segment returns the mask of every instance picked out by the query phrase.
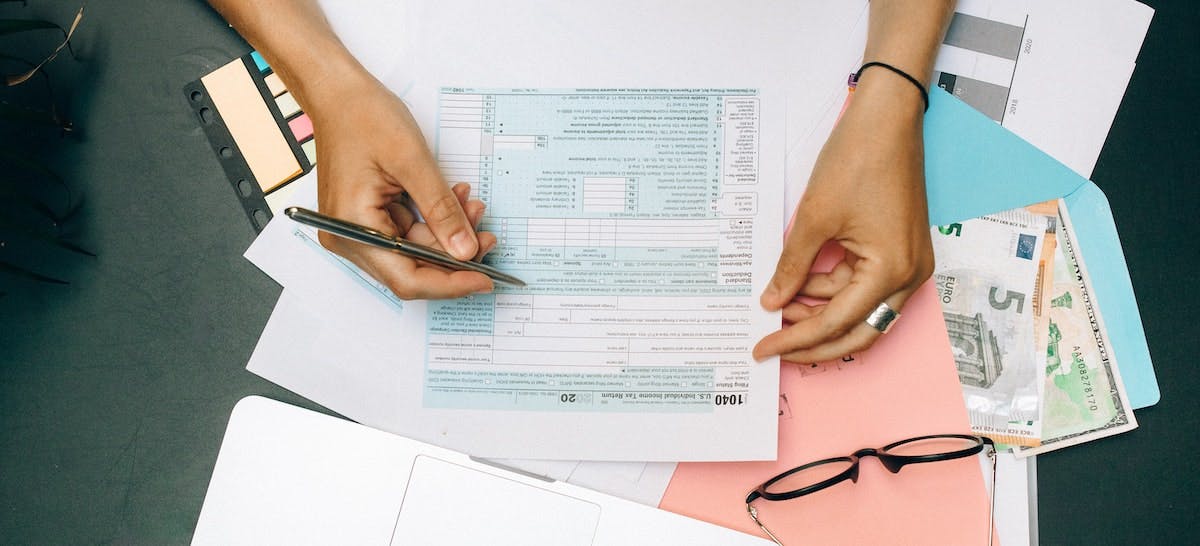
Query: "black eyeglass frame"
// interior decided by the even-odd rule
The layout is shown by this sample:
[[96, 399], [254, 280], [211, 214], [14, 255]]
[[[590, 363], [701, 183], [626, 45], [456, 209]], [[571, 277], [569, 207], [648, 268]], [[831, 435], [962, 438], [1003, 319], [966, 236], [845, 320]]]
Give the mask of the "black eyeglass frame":
[[[994, 532], [995, 483], [996, 473], [996, 451], [994, 441], [989, 437], [961, 434], [936, 434], [904, 439], [879, 448], [866, 448], [858, 450], [848, 456], [829, 458], [805, 464], [783, 472], [766, 481], [748, 494], [745, 501], [750, 517], [773, 541], [782, 546], [782, 542], [759, 520], [757, 510], [750, 504], [759, 499], [773, 501], [790, 500], [817, 492], [847, 480], [857, 483], [860, 461], [863, 457], [874, 456], [893, 474], [898, 473], [906, 465], [951, 460], [974, 456], [989, 448], [988, 456], [992, 467], [992, 485], [990, 493], [988, 544], [991, 546]], [[780, 493], [767, 492], [768, 487], [798, 472], [818, 466], [837, 462], [851, 462], [847, 469], [834, 476], [808, 486]], [[975, 445], [963, 449], [942, 453], [919, 455], [902, 455], [886, 453], [891, 449], [914, 442], [932, 439], [959, 439], [976, 441]]]
[[[747, 504], [759, 498], [772, 501], [789, 500], [820, 491], [848, 479], [856, 484], [859, 473], [859, 462], [863, 457], [874, 456], [892, 473], [898, 473], [905, 465], [957, 459], [977, 455], [987, 446], [994, 448], [994, 442], [990, 438], [963, 434], [938, 434], [911, 438], [898, 441], [879, 448], [866, 448], [858, 450], [848, 456], [828, 458], [790, 469], [766, 481], [747, 496]], [[770, 486], [798, 472], [814, 467], [843, 461], [852, 463], [845, 471], [815, 484], [782, 493], [772, 493], [767, 490]], [[891, 449], [914, 442], [941, 438], [970, 440], [977, 441], [976, 445], [959, 450], [944, 453], [920, 455], [901, 455], [886, 453]]]

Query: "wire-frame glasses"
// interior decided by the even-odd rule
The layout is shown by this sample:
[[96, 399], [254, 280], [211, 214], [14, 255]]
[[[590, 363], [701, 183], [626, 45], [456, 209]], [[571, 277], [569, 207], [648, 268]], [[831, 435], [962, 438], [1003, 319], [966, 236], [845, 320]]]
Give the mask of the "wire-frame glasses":
[[848, 456], [829, 458], [805, 464], [786, 471], [768, 480], [747, 495], [746, 504], [749, 515], [762, 531], [777, 544], [783, 546], [782, 541], [759, 520], [757, 510], [752, 504], [755, 500], [779, 501], [788, 500], [818, 492], [848, 479], [852, 482], [857, 482], [859, 471], [859, 462], [863, 457], [872, 456], [880, 460], [884, 467], [892, 473], [898, 473], [905, 465], [952, 460], [976, 455], [986, 449], [992, 470], [992, 483], [989, 510], [988, 545], [991, 546], [994, 533], [994, 514], [996, 463], [996, 452], [994, 443], [990, 438], [970, 435], [954, 434], [922, 436], [898, 441], [880, 448], [866, 448], [858, 450]]

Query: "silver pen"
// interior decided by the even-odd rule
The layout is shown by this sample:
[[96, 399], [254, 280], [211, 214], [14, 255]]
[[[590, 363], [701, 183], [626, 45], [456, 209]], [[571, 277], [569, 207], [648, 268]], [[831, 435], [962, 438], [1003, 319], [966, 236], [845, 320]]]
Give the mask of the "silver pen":
[[404, 255], [428, 263], [456, 271], [472, 271], [482, 273], [494, 280], [518, 287], [526, 286], [525, 282], [513, 276], [504, 273], [490, 266], [477, 262], [460, 260], [445, 252], [398, 237], [391, 236], [370, 228], [339, 219], [300, 207], [289, 207], [283, 212], [290, 218], [302, 224], [351, 240]]

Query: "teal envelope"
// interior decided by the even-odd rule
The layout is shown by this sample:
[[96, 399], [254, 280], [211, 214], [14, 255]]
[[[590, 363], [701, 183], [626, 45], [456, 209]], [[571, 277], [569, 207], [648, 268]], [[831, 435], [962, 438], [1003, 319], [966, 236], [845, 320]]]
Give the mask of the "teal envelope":
[[1076, 232], [1078, 246], [1091, 278], [1095, 300], [1105, 321], [1113, 354], [1118, 365], [1131, 404], [1135, 409], [1157, 404], [1160, 394], [1128, 270], [1108, 201], [1097, 186], [990, 119], [941, 89], [935, 88], [930, 93], [931, 105], [925, 119], [926, 175], [930, 220], [932, 225], [943, 225], [1052, 199], [1063, 198]]

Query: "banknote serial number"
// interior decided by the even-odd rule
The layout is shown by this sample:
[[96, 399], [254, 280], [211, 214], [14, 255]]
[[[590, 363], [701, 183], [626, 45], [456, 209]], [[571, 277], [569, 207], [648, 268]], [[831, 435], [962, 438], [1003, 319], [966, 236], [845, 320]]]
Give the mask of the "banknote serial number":
[[1082, 391], [1089, 411], [1095, 412], [1099, 410], [1099, 406], [1097, 402], [1097, 397], [1093, 383], [1090, 375], [1090, 371], [1078, 347], [1074, 347], [1072, 354], [1072, 359], [1080, 378], [1080, 382], [1083, 387]]

